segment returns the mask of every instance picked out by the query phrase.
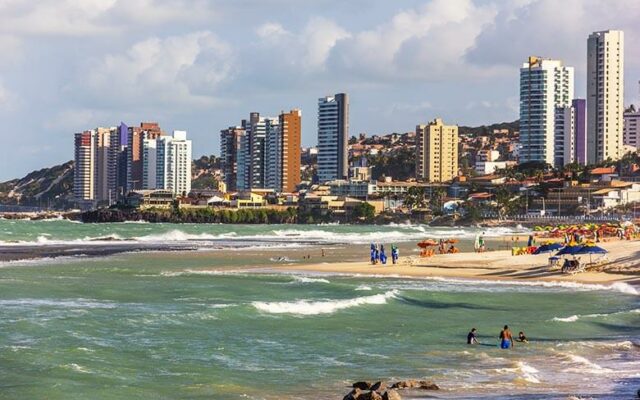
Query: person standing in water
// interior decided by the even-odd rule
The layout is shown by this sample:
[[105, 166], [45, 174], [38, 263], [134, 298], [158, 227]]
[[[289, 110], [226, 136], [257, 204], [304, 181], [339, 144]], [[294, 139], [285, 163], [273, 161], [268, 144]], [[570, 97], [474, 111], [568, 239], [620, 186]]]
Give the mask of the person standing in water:
[[476, 328], [472, 328], [467, 337], [467, 344], [471, 345], [475, 344], [479, 344], [479, 342], [477, 339], [476, 332], [477, 332]]
[[500, 333], [499, 339], [501, 340], [500, 344], [500, 348], [503, 349], [509, 349], [513, 347], [513, 339], [512, 334], [508, 326], [509, 325], [505, 325], [503, 329]]

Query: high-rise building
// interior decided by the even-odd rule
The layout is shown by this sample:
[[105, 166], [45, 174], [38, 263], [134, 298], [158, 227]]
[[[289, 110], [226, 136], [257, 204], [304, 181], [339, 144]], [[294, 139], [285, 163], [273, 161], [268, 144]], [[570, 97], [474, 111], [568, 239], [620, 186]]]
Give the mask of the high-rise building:
[[[574, 73], [573, 68], [563, 66], [561, 61], [541, 58], [531, 56], [520, 70], [520, 137], [521, 151], [518, 158], [521, 163], [533, 161], [556, 165], [555, 152], [564, 141], [564, 132], [560, 131], [556, 132], [556, 109], [560, 107], [570, 107], [574, 92]], [[562, 156], [557, 159], [562, 160]]]
[[317, 174], [319, 182], [324, 182], [339, 179], [346, 179], [348, 176], [348, 149], [349, 127], [349, 100], [348, 95], [344, 93], [340, 93], [333, 96], [323, 97], [318, 100], [318, 166]]
[[624, 113], [624, 144], [638, 148], [640, 148], [640, 110], [633, 109]]
[[575, 152], [574, 161], [582, 165], [586, 165], [588, 163], [587, 150], [587, 108], [585, 99], [572, 99], [572, 105], [574, 120], [573, 124], [574, 126], [574, 132]]
[[143, 140], [143, 189], [161, 189], [168, 190], [179, 196], [188, 194], [191, 190], [191, 172], [192, 142], [188, 140], [186, 131], [174, 131], [173, 136], [159, 135], [154, 138], [149, 138], [145, 137]]
[[424, 180], [428, 182], [445, 182], [450, 181], [456, 177], [458, 173], [458, 126], [454, 125], [450, 126], [444, 125], [442, 119], [438, 118], [427, 125], [418, 125], [416, 128], [416, 175], [417, 179]]
[[622, 31], [610, 30], [591, 33], [588, 38], [587, 50], [587, 143], [588, 163], [595, 163], [610, 159], [615, 160], [620, 158], [623, 154], [623, 134], [624, 90], [624, 36]]
[[280, 180], [277, 189], [282, 192], [294, 192], [301, 181], [301, 116], [301, 110], [295, 109], [287, 113], [281, 113], [279, 117], [279, 125], [281, 133], [281, 139], [280, 143], [281, 149], [281, 160], [282, 168], [279, 174]]
[[75, 162], [74, 167], [74, 197], [77, 202], [93, 202], [95, 199], [94, 173], [95, 167], [95, 154], [94, 156], [96, 135], [94, 131], [86, 131], [74, 134], [74, 143], [75, 151], [74, 158]]
[[75, 157], [74, 194], [76, 201], [96, 204], [103, 202], [110, 204], [117, 200], [117, 174], [119, 149], [118, 132], [117, 128], [107, 128], [99, 127], [92, 130], [75, 134]]
[[156, 122], [142, 122], [139, 127], [129, 127], [127, 140], [128, 144], [127, 151], [127, 186], [128, 190], [135, 190], [143, 188], [143, 163], [144, 149], [143, 144], [145, 138], [150, 139], [155, 139], [164, 134]]
[[301, 110], [295, 109], [287, 113], [283, 112], [278, 116], [278, 124], [270, 128], [267, 134], [266, 145], [266, 160], [265, 164], [266, 188], [275, 190], [279, 192], [291, 192], [295, 191], [296, 187], [300, 182], [300, 152], [301, 130]]
[[240, 126], [236, 126], [221, 130], [220, 136], [221, 161], [225, 184], [228, 191], [235, 191], [239, 189], [237, 183], [239, 155], [242, 140], [245, 135], [244, 129]]
[[116, 172], [116, 186], [117, 198], [121, 198], [126, 194], [127, 188], [127, 155], [128, 133], [128, 126], [122, 122], [117, 128], [116, 137], [112, 142], [118, 144], [114, 146], [114, 151], [117, 151]]

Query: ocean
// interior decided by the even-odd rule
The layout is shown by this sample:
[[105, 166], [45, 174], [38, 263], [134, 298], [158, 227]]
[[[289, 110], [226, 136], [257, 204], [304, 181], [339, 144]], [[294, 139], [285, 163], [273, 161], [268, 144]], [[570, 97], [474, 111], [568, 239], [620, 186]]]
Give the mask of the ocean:
[[[311, 253], [311, 262], [366, 259], [370, 241], [401, 244], [401, 256], [411, 253], [412, 243], [425, 237], [454, 237], [471, 242], [480, 229], [431, 228], [424, 226], [267, 226], [131, 224], [78, 224], [66, 221], [0, 221], [0, 248], [6, 251], [15, 246], [38, 249], [38, 258], [0, 262], [0, 399], [341, 399], [355, 380], [431, 379], [441, 387], [440, 392], [408, 393], [413, 397], [504, 399], [632, 398], [640, 386], [640, 299], [637, 289], [626, 284], [598, 285], [528, 281], [514, 283], [436, 278], [425, 279], [275, 271], [274, 266], [295, 262]], [[497, 336], [503, 324], [509, 324], [514, 332], [524, 331], [531, 341], [506, 351], [497, 348]], [[114, 242], [132, 243], [128, 251], [101, 256], [82, 255], [89, 248], [113, 246]], [[131, 251], [145, 242], [163, 246], [185, 245], [183, 249], [167, 251]], [[472, 326], [478, 329], [481, 346], [466, 346], [466, 334]], [[64, 246], [68, 256], [45, 258], [47, 246]], [[498, 245], [500, 236], [515, 232], [503, 229], [484, 231]], [[327, 252], [326, 258], [319, 258], [321, 248]]]

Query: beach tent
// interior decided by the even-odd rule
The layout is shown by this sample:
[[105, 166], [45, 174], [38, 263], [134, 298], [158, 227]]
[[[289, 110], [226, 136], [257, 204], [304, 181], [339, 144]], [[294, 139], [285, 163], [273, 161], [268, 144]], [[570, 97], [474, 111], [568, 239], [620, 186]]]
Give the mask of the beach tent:
[[535, 250], [533, 254], [539, 254], [546, 253], [554, 251], [561, 249], [563, 245], [559, 243], [549, 243], [551, 244], [546, 244], [542, 245]]

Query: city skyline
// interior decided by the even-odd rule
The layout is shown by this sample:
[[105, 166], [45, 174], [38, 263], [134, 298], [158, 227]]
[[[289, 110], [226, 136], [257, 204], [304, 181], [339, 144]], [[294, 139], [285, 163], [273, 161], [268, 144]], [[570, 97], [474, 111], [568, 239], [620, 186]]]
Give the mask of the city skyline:
[[[270, 115], [297, 107], [303, 111], [302, 145], [316, 145], [315, 111], [318, 97], [340, 92], [351, 94], [350, 134], [412, 131], [418, 122], [440, 117], [452, 124], [473, 125], [517, 119], [518, 109], [518, 66], [531, 53], [559, 59], [576, 68], [576, 98], [586, 98], [586, 38], [591, 32], [607, 29], [625, 30], [625, 105], [638, 102], [639, 56], [634, 44], [640, 32], [637, 22], [640, 13], [631, 1], [586, 1], [562, 3], [541, 0], [507, 4], [495, 1], [408, 1], [402, 7], [384, 2], [342, 4], [326, 1], [300, 6], [285, 0], [278, 2], [279, 13], [264, 13], [264, 5], [247, 0], [241, 6], [201, 1], [187, 9], [178, 2], [149, 1], [143, 9], [137, 1], [106, 4], [41, 3], [37, 7], [14, 1], [1, 5], [0, 49], [9, 55], [0, 64], [0, 117], [5, 123], [2, 181], [74, 157], [67, 146], [69, 134], [93, 127], [153, 120], [170, 129], [186, 129], [194, 141], [195, 155], [218, 153], [219, 129], [255, 110]], [[273, 54], [286, 48], [291, 50], [291, 63], [275, 62], [260, 69], [246, 65], [249, 56]], [[240, 16], [249, 28], [231, 38], [224, 29]], [[429, 56], [438, 54], [439, 63], [429, 63]], [[250, 13], [242, 12], [248, 4], [255, 9]]]

